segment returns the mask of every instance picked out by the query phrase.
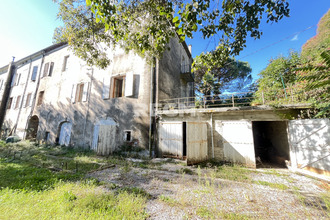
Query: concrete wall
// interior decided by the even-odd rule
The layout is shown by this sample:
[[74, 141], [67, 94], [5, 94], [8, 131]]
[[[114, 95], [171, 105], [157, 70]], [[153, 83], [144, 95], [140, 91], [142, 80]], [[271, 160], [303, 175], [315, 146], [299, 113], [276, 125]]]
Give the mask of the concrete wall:
[[[167, 121], [198, 122], [207, 122], [208, 149], [208, 158], [212, 158], [214, 153], [214, 159], [225, 160], [224, 155], [224, 149], [223, 142], [224, 140], [222, 136], [223, 132], [223, 127], [222, 122], [227, 121], [240, 121], [238, 120], [247, 121], [285, 121], [282, 115], [289, 114], [293, 115], [298, 113], [294, 110], [278, 110], [270, 109], [256, 110], [251, 107], [251, 110], [238, 110], [234, 108], [230, 110], [231, 109], [212, 109], [188, 110], [172, 110], [159, 112], [160, 121], [167, 122]], [[276, 124], [273, 127], [274, 132], [278, 132], [278, 129], [282, 129], [282, 127], [276, 128]], [[275, 140], [281, 133], [277, 135], [276, 133], [273, 139], [274, 143], [279, 140]], [[237, 140], [239, 141], [239, 134], [237, 134]], [[212, 146], [212, 135], [213, 137], [213, 149]], [[282, 132], [287, 132], [285, 128], [283, 128], [285, 130]]]
[[183, 97], [191, 97], [193, 89], [193, 84], [185, 81], [186, 80], [181, 79], [180, 75], [181, 69], [181, 64], [192, 64], [192, 59], [187, 52], [184, 46], [180, 44], [178, 38], [172, 38], [169, 44], [170, 50], [165, 52], [162, 59], [159, 60], [158, 87], [159, 88], [158, 99], [160, 100]]

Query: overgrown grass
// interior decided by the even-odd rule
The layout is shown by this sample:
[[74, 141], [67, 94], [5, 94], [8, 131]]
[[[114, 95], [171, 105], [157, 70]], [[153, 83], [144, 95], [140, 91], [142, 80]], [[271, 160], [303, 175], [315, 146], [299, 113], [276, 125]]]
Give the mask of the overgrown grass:
[[265, 181], [254, 181], [254, 183], [265, 186], [269, 186], [269, 187], [282, 190], [286, 190], [290, 188], [287, 185], [279, 183], [273, 183]]
[[20, 142], [13, 144], [0, 145], [0, 219], [109, 219], [145, 219], [147, 215], [144, 210], [149, 195], [144, 191], [137, 188], [127, 188], [111, 187], [109, 191], [102, 187], [98, 181], [94, 179], [86, 179], [85, 174], [93, 170], [101, 168], [110, 164], [126, 164], [126, 162], [117, 158], [110, 159], [97, 157], [93, 152], [82, 149], [65, 148], [60, 146], [54, 147], [44, 145], [40, 146], [36, 144], [27, 142]]
[[54, 189], [39, 192], [31, 191], [32, 192], [12, 190], [7, 188], [0, 191], [0, 199], [1, 203], [0, 210], [0, 219], [145, 219], [147, 215], [144, 211], [146, 198], [139, 195], [129, 193], [125, 191], [121, 191], [117, 193], [111, 192], [107, 192], [96, 186], [91, 184], [75, 183], [65, 183], [61, 182], [56, 185]]

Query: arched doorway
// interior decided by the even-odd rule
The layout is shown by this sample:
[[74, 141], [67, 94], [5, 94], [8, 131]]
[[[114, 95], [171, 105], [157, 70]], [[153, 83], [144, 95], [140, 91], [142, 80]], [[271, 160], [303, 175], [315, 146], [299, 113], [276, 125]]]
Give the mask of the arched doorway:
[[62, 122], [60, 125], [59, 140], [59, 144], [62, 145], [69, 146], [70, 142], [71, 135], [72, 123], [65, 121], [67, 122]]
[[38, 116], [35, 115], [33, 116], [29, 119], [28, 126], [25, 139], [36, 139], [37, 135], [38, 127], [39, 123], [39, 119]]

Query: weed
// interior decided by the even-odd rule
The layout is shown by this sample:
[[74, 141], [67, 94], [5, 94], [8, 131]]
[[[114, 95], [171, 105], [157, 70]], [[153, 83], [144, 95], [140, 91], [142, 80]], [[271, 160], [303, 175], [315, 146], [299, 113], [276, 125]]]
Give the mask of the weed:
[[182, 168], [178, 170], [176, 170], [176, 173], [183, 174], [193, 175], [196, 174], [195, 172], [188, 168]]
[[160, 200], [166, 203], [171, 206], [175, 206], [178, 205], [178, 201], [177, 201], [174, 199], [168, 196], [162, 195], [159, 196], [159, 200]]
[[146, 198], [146, 199], [150, 199], [152, 196], [143, 189], [136, 187], [124, 187], [119, 189], [119, 192], [125, 192]]
[[272, 188], [280, 189], [281, 190], [286, 190], [290, 188], [287, 185], [279, 183], [273, 183], [265, 181], [254, 181], [254, 183], [261, 185], [268, 186]]

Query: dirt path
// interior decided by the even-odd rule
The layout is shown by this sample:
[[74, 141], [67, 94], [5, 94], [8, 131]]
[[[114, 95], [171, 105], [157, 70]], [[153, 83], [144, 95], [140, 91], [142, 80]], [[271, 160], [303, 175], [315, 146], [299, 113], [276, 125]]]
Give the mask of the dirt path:
[[[248, 218], [263, 219], [327, 219], [330, 215], [326, 205], [330, 203], [324, 203], [324, 196], [327, 192], [326, 188], [328, 184], [303, 176], [292, 173], [286, 170], [272, 170], [244, 171], [244, 175], [247, 179], [230, 180], [218, 177], [223, 173], [229, 171], [217, 171], [212, 168], [202, 169], [187, 167], [181, 164], [169, 163], [164, 163], [153, 169], [120, 166], [95, 172], [89, 175], [105, 182], [127, 187], [135, 187], [143, 189], [152, 196], [148, 200], [146, 209], [150, 219], [244, 219]], [[183, 170], [194, 175], [181, 174]], [[229, 179], [237, 174], [229, 173]]]

